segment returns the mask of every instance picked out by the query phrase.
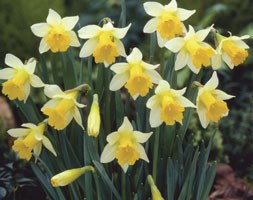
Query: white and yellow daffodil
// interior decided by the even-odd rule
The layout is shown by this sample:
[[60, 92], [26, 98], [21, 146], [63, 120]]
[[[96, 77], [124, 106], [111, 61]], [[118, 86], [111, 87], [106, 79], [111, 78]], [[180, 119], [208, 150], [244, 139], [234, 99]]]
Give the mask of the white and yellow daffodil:
[[211, 59], [215, 54], [215, 50], [208, 44], [202, 41], [207, 37], [212, 27], [212, 26], [206, 29], [195, 32], [195, 31], [192, 26], [189, 26], [189, 32], [187, 32], [184, 38], [181, 37], [177, 37], [172, 39], [165, 44], [165, 47], [169, 49], [171, 51], [175, 53], [179, 52], [176, 59], [175, 66], [175, 70], [179, 70], [183, 68], [184, 66], [188, 65], [188, 66], [194, 73], [198, 73], [200, 70], [202, 66], [207, 67], [211, 65]]
[[93, 96], [93, 103], [92, 103], [90, 111], [87, 122], [87, 132], [89, 136], [97, 137], [99, 133], [101, 120], [100, 113], [99, 105], [98, 100], [98, 96], [99, 95], [95, 94]]
[[53, 187], [65, 186], [71, 183], [80, 177], [80, 176], [89, 171], [94, 172], [95, 172], [95, 169], [91, 166], [84, 166], [84, 167], [72, 169], [67, 170], [60, 173], [56, 175], [51, 178], [51, 183]]
[[183, 117], [183, 113], [185, 109], [185, 107], [196, 107], [193, 103], [186, 98], [182, 96], [185, 92], [187, 88], [184, 88], [180, 90], [175, 90], [171, 89], [170, 85], [167, 81], [163, 80], [161, 80], [158, 85], [155, 91], [155, 95], [152, 96], [147, 102], [147, 107], [151, 109], [149, 119], [151, 127], [157, 127], [161, 125], [164, 121], [167, 125], [173, 125], [177, 122], [182, 123]]
[[48, 149], [51, 153], [57, 156], [57, 155], [50, 141], [44, 134], [45, 129], [46, 125], [46, 122], [42, 122], [37, 126], [31, 123], [26, 123], [21, 125], [26, 128], [17, 128], [8, 130], [7, 133], [11, 136], [17, 138], [14, 142], [14, 144], [11, 148], [18, 153], [19, 158], [25, 159], [29, 161], [32, 156], [32, 151], [36, 157], [39, 157], [42, 147], [43, 146]]
[[234, 96], [226, 94], [226, 93], [220, 90], [216, 89], [218, 85], [219, 81], [218, 80], [217, 74], [218, 73], [214, 72], [211, 78], [204, 86], [200, 86], [199, 89], [197, 99], [197, 111], [202, 127], [205, 128], [207, 127], [210, 121], [215, 122], [217, 123], [221, 118], [228, 115], [229, 110], [225, 101], [223, 100], [227, 100], [233, 98]]
[[0, 79], [6, 80], [8, 80], [2, 83], [3, 88], [2, 89], [2, 93], [8, 96], [10, 100], [13, 100], [17, 98], [18, 100], [26, 102], [27, 99], [30, 93], [30, 88], [31, 86], [36, 87], [42, 87], [45, 85], [44, 84], [38, 76], [34, 75], [34, 73], [36, 65], [36, 60], [33, 58], [29, 59], [26, 63], [22, 63], [20, 59], [15, 56], [11, 54], [6, 54], [5, 60], [5, 64], [9, 66], [11, 68], [7, 68], [0, 70]]
[[46, 20], [48, 22], [44, 23], [38, 23], [31, 26], [31, 29], [34, 35], [35, 35], [42, 38], [41, 43], [40, 41], [39, 51], [41, 54], [48, 51], [50, 48], [52, 52], [65, 52], [71, 46], [75, 47], [79, 47], [81, 45], [80, 44], [75, 32], [72, 30], [75, 26], [79, 19], [79, 17], [78, 16], [68, 17], [61, 18], [61, 17], [58, 13], [51, 9], [49, 9], [49, 13]]
[[145, 96], [153, 86], [153, 83], [158, 84], [158, 82], [162, 79], [158, 72], [155, 69], [160, 65], [152, 65], [142, 61], [143, 56], [141, 52], [138, 48], [134, 48], [130, 55], [126, 57], [127, 63], [117, 63], [111, 66], [111, 70], [115, 72], [116, 74], [111, 81], [110, 86], [110, 90], [114, 91], [118, 90], [125, 85], [132, 97], [135, 99], [140, 95]]
[[161, 4], [157, 2], [148, 2], [144, 3], [144, 9], [148, 15], [149, 15], [155, 18], [150, 19], [144, 27], [143, 31], [145, 32], [143, 33], [152, 33], [156, 31], [157, 33], [157, 39], [159, 47], [164, 47], [164, 44], [169, 40], [173, 38], [183, 34], [185, 28], [182, 22], [189, 18], [189, 17], [195, 13], [195, 10], [188, 10], [180, 8], [177, 7], [177, 3], [176, 0], [172, 0], [169, 4], [164, 6]]
[[246, 43], [241, 40], [250, 38], [250, 36], [249, 35], [245, 35], [241, 37], [236, 36], [232, 36], [226, 37], [216, 33], [218, 45], [216, 50], [217, 54], [213, 57], [212, 61], [212, 65], [213, 69], [217, 69], [221, 67], [222, 60], [232, 69], [236, 66], [237, 66], [243, 63], [248, 56], [248, 52], [246, 49], [250, 48], [249, 47]]
[[110, 21], [105, 24], [104, 24], [102, 28], [96, 25], [89, 25], [82, 28], [78, 31], [79, 37], [83, 39], [88, 39], [84, 44], [80, 52], [80, 57], [87, 57], [91, 55], [95, 58], [95, 62], [98, 63], [104, 63], [105, 67], [106, 67], [110, 64], [114, 63], [116, 57], [121, 56], [126, 57], [125, 49], [123, 43], [119, 40], [123, 38], [124, 38], [131, 25], [131, 24], [124, 28], [114, 28], [112, 23]]
[[63, 92], [57, 85], [45, 85], [44, 92], [47, 97], [52, 98], [52, 99], [47, 102], [41, 109], [42, 112], [49, 117], [48, 120], [48, 124], [57, 130], [61, 130], [65, 128], [71, 121], [74, 118], [79, 125], [83, 128], [82, 121], [82, 119], [78, 108], [82, 108], [86, 106], [85, 105], [78, 103], [76, 100], [78, 96], [79, 92], [78, 90], [72, 90]]
[[106, 139], [108, 143], [105, 147], [101, 155], [100, 161], [103, 163], [107, 163], [112, 161], [116, 158], [119, 164], [125, 172], [126, 172], [129, 166], [130, 165], [134, 165], [137, 160], [142, 159], [146, 161], [146, 162], [150, 162], [145, 152], [145, 151], [144, 147], [140, 144], [146, 142], [152, 134], [152, 132], [148, 133], [143, 133], [138, 131], [134, 131], [132, 126], [127, 117], [125, 117], [123, 122], [121, 126], [119, 127], [118, 131], [112, 133], [108, 135]]

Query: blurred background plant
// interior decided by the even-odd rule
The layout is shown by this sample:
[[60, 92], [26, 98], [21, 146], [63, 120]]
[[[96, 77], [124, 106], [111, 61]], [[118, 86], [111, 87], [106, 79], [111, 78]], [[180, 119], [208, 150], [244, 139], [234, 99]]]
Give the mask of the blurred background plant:
[[[120, 17], [121, 9], [120, 10], [121, 2], [118, 0], [100, 0], [96, 1], [88, 0], [56, 0], [52, 1], [48, 0], [41, 1], [37, 0], [30, 1], [26, 0], [15, 1], [1, 0], [0, 3], [0, 65], [4, 67], [4, 58], [6, 53], [13, 53], [23, 60], [33, 56], [40, 59], [38, 48], [39, 39], [34, 37], [29, 29], [32, 24], [45, 21], [49, 8], [53, 8], [63, 16], [79, 15], [80, 19], [79, 24], [76, 28], [92, 23], [96, 24], [104, 17], [109, 17], [116, 21]], [[214, 144], [211, 153], [211, 158], [220, 162], [226, 162], [230, 164], [235, 171], [249, 183], [253, 183], [253, 160], [250, 159], [253, 153], [253, 130], [252, 126], [253, 122], [253, 100], [252, 96], [253, 86], [253, 51], [251, 47], [248, 59], [245, 64], [231, 71], [224, 67], [221, 73], [221, 80], [220, 84], [227, 93], [235, 95], [237, 98], [229, 101], [230, 113], [228, 117], [223, 119], [219, 124], [219, 128], [214, 139]], [[178, 0], [179, 6], [189, 9], [195, 9], [199, 11], [187, 22], [195, 26], [203, 28], [214, 23], [216, 28], [223, 34], [227, 34], [224, 30], [229, 30], [235, 35], [240, 35], [249, 34], [253, 38], [253, 17], [252, 13], [253, 7], [252, 0], [185, 0]], [[33, 176], [29, 170], [29, 166], [22, 161], [18, 161], [16, 157], [10, 149], [10, 141], [4, 133], [6, 129], [14, 127], [15, 123], [10, 125], [6, 124], [6, 117], [0, 117], [0, 144], [1, 163], [0, 172], [0, 200], [3, 193], [5, 197], [14, 191], [18, 185], [36, 187], [37, 183]], [[133, 22], [132, 26], [125, 41], [127, 51], [131, 48], [137, 46], [143, 49], [148, 49], [149, 43], [149, 36], [142, 32], [143, 27], [148, 18], [143, 9], [144, 0], [126, 0], [127, 12], [127, 22]], [[209, 127], [206, 131], [201, 128], [196, 115], [192, 119], [188, 132], [190, 136], [194, 132], [193, 139], [196, 145], [202, 140], [208, 141], [212, 134], [213, 127]], [[179, 72], [178, 85], [183, 85], [183, 81], [187, 79], [190, 73], [186, 69]], [[39, 94], [34, 94], [38, 104], [42, 102]], [[169, 1], [160, 0], [156, 1], [167, 5]], [[252, 39], [247, 42], [252, 48], [253, 44]], [[144, 56], [149, 54], [149, 51], [144, 51]], [[20, 124], [19, 119], [16, 118], [18, 127]], [[5, 105], [1, 103], [0, 110]]]

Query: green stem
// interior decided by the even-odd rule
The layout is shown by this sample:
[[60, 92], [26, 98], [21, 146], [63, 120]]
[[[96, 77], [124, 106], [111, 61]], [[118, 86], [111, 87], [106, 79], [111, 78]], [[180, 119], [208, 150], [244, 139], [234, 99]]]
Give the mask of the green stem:
[[122, 9], [120, 17], [121, 27], [125, 27], [126, 25], [126, 5], [125, 0], [121, 0], [121, 9]]
[[91, 87], [92, 88], [93, 88], [92, 77], [92, 59], [91, 55], [88, 59], [88, 82]]
[[166, 78], [164, 76], [165, 65], [165, 61], [164, 60], [166, 59], [164, 58], [165, 56], [164, 57], [165, 53], [164, 47], [162, 50], [161, 48], [160, 59], [160, 76], [161, 74], [162, 78]]
[[80, 68], [79, 74], [80, 74], [79, 80], [79, 84], [82, 84], [83, 80], [83, 59], [81, 59]]
[[105, 81], [104, 79], [105, 91], [105, 131], [106, 135], [110, 133], [111, 129], [111, 112], [110, 114], [111, 108], [110, 104], [111, 102], [111, 94], [109, 88], [110, 75], [110, 71], [104, 68], [104, 75]]
[[95, 180], [96, 190], [97, 196], [97, 200], [102, 200], [101, 191], [100, 185], [98, 177], [98, 174], [95, 172], [97, 171], [93, 172], [94, 180]]
[[122, 170], [122, 176], [121, 174], [122, 179], [121, 184], [122, 198], [124, 200], [126, 200], [126, 179], [125, 174]]
[[155, 33], [152, 33], [150, 37], [150, 56], [149, 61], [152, 65], [154, 61], [155, 50], [156, 46], [156, 37]]
[[160, 130], [158, 127], [155, 131], [154, 147], [153, 156], [153, 167], [152, 174], [154, 181], [155, 182], [156, 182], [157, 174], [158, 157], [159, 141], [159, 133], [160, 135], [159, 131], [160, 133], [159, 129]]

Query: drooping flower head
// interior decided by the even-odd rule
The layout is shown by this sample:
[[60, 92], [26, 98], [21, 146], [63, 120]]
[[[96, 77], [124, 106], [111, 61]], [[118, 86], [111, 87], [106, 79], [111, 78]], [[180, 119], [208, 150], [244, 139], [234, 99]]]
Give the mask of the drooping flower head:
[[90, 171], [94, 172], [96, 170], [91, 166], [84, 166], [84, 167], [72, 169], [61, 172], [62, 173], [57, 174], [51, 178], [51, 183], [53, 187], [65, 186], [71, 183], [77, 179], [82, 175], [87, 172]]
[[229, 95], [222, 91], [218, 89], [216, 89], [218, 85], [219, 81], [218, 80], [217, 74], [218, 73], [214, 72], [211, 78], [203, 87], [199, 87], [199, 89], [197, 99], [197, 111], [202, 127], [205, 128], [207, 127], [210, 121], [215, 122], [217, 123], [221, 118], [228, 115], [229, 110], [227, 106], [227, 103], [223, 100], [227, 100], [233, 98], [234, 96]]
[[157, 2], [148, 2], [144, 3], [144, 9], [148, 15], [149, 15], [155, 18], [153, 18], [148, 21], [144, 28], [144, 33], [152, 33], [156, 31], [157, 33], [157, 38], [159, 47], [164, 47], [164, 44], [169, 40], [173, 38], [183, 34], [185, 28], [182, 22], [189, 18], [189, 17], [195, 13], [195, 10], [188, 10], [180, 8], [177, 7], [177, 3], [176, 0], [172, 0], [169, 4], [164, 6], [161, 4]]
[[79, 92], [78, 90], [72, 90], [63, 92], [57, 85], [46, 85], [44, 89], [44, 91], [45, 95], [52, 99], [47, 102], [41, 109], [42, 112], [49, 117], [48, 120], [48, 124], [57, 130], [61, 130], [65, 128], [71, 121], [74, 118], [79, 125], [83, 128], [81, 116], [79, 111], [78, 108], [82, 108], [86, 106], [85, 105], [78, 103], [76, 100], [78, 96]]
[[192, 26], [189, 26], [189, 32], [187, 32], [185, 38], [179, 37], [174, 38], [166, 43], [165, 46], [167, 48], [171, 51], [175, 53], [177, 53], [178, 52], [175, 64], [175, 70], [179, 70], [183, 68], [184, 66], [188, 65], [191, 70], [195, 73], [199, 72], [202, 66], [207, 67], [211, 65], [211, 59], [215, 54], [215, 50], [208, 44], [202, 41], [207, 37], [212, 27], [212, 26], [206, 29], [195, 32], [195, 31]]
[[138, 48], [134, 48], [130, 55], [126, 57], [127, 63], [117, 63], [111, 66], [111, 70], [115, 72], [116, 74], [111, 81], [110, 86], [110, 90], [115, 91], [119, 89], [123, 86], [125, 85], [132, 97], [135, 99], [140, 95], [145, 96], [153, 86], [153, 83], [159, 84], [157, 83], [162, 79], [158, 72], [154, 70], [160, 65], [152, 65], [147, 63], [143, 61], [142, 60], [143, 55], [142, 54]]
[[98, 63], [104, 63], [106, 68], [109, 64], [111, 64], [115, 62], [115, 58], [121, 55], [121, 56], [125, 57], [126, 55], [123, 43], [119, 40], [123, 38], [124, 38], [131, 25], [131, 24], [124, 28], [114, 28], [112, 22], [108, 21], [108, 22], [104, 24], [102, 28], [100, 26], [94, 25], [89, 25], [82, 28], [78, 31], [79, 37], [83, 39], [88, 39], [84, 44], [80, 52], [80, 57], [87, 57], [91, 55], [95, 58], [95, 62]]
[[147, 107], [151, 109], [150, 113], [150, 117], [149, 119], [151, 127], [157, 127], [161, 125], [164, 121], [167, 125], [173, 125], [177, 122], [182, 123], [183, 117], [183, 113], [185, 109], [185, 107], [195, 107], [195, 105], [186, 98], [182, 96], [185, 92], [187, 88], [184, 88], [180, 90], [174, 90], [170, 88], [170, 84], [166, 81], [165, 80], [161, 80], [158, 85], [155, 91], [155, 95], [152, 96], [147, 102]]
[[80, 44], [75, 32], [72, 30], [75, 26], [79, 19], [79, 17], [78, 16], [68, 17], [61, 18], [61, 17], [58, 13], [51, 9], [49, 9], [49, 13], [46, 20], [48, 22], [44, 23], [41, 23], [35, 24], [31, 26], [31, 29], [34, 34], [35, 35], [42, 38], [41, 43], [40, 41], [39, 51], [41, 54], [48, 51], [49, 49], [53, 52], [65, 52], [71, 46], [75, 47], [79, 47], [81, 45]]
[[106, 139], [108, 143], [105, 147], [103, 151], [100, 159], [102, 163], [106, 163], [110, 162], [116, 158], [119, 164], [125, 172], [126, 172], [129, 166], [130, 165], [134, 165], [137, 160], [142, 159], [146, 161], [146, 162], [150, 162], [145, 152], [145, 150], [141, 144], [142, 143], [146, 142], [152, 134], [152, 132], [148, 133], [143, 133], [138, 131], [134, 131], [132, 126], [127, 117], [125, 117], [122, 125], [119, 127], [118, 131], [112, 133], [108, 135]]
[[100, 112], [98, 100], [98, 96], [99, 95], [95, 94], [93, 96], [93, 102], [91, 107], [89, 117], [88, 115], [87, 128], [87, 132], [89, 136], [97, 137], [99, 133], [100, 126], [101, 120], [100, 116]]
[[250, 38], [250, 36], [249, 35], [245, 35], [241, 37], [236, 36], [232, 36], [226, 37], [216, 33], [218, 45], [217, 48], [217, 54], [213, 57], [212, 61], [212, 65], [213, 69], [216, 69], [220, 68], [222, 60], [232, 69], [236, 66], [237, 66], [243, 63], [248, 56], [248, 52], [246, 49], [250, 48], [249, 47], [246, 43], [241, 40]]
[[11, 68], [7, 68], [0, 70], [0, 79], [6, 80], [8, 80], [1, 84], [3, 85], [2, 93], [8, 96], [10, 100], [13, 100], [17, 98], [18, 100], [26, 102], [27, 99], [30, 93], [30, 86], [37, 87], [42, 87], [45, 85], [44, 84], [38, 76], [34, 75], [34, 73], [36, 65], [36, 60], [32, 58], [27, 61], [26, 63], [22, 63], [20, 59], [15, 56], [11, 54], [6, 54], [5, 60], [5, 64], [9, 66]]
[[50, 141], [44, 134], [45, 129], [46, 125], [46, 122], [41, 122], [41, 123], [36, 126], [36, 125], [30, 123], [22, 124], [23, 127], [26, 127], [24, 128], [19, 128], [11, 129], [7, 131], [10, 136], [17, 138], [14, 142], [14, 144], [11, 148], [18, 153], [19, 158], [20, 158], [28, 160], [32, 157], [32, 150], [36, 157], [39, 157], [42, 147], [43, 146], [56, 156], [57, 156], [55, 151]]

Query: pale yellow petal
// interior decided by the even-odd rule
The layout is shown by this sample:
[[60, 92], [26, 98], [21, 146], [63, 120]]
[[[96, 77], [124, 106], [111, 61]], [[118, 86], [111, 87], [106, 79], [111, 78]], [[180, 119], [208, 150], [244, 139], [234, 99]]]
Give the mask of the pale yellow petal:
[[8, 66], [13, 68], [16, 69], [23, 67], [23, 64], [21, 60], [17, 57], [12, 54], [6, 54], [5, 59], [5, 64], [8, 65]]
[[96, 39], [90, 39], [86, 41], [81, 49], [79, 56], [82, 57], [87, 57], [91, 55], [98, 44], [98, 40]]
[[31, 26], [31, 30], [33, 33], [35, 35], [39, 37], [43, 37], [47, 35], [50, 30], [50, 26], [46, 23], [39, 23], [35, 24]]
[[44, 135], [42, 142], [46, 149], [47, 149], [55, 156], [57, 156], [57, 154], [54, 149], [52, 144], [49, 139], [45, 136]]
[[100, 158], [100, 162], [103, 163], [107, 163], [113, 161], [115, 158], [116, 146], [112, 145], [112, 146], [109, 144], [107, 144], [104, 148]]
[[112, 32], [113, 32], [113, 34], [116, 38], [120, 39], [124, 38], [129, 29], [131, 25], [131, 22], [127, 27], [121, 28], [114, 28]]
[[75, 26], [79, 19], [79, 17], [77, 16], [72, 16], [70, 17], [64, 17], [62, 20], [62, 24], [64, 28], [68, 31], [72, 30]]
[[147, 2], [143, 4], [145, 12], [149, 15], [152, 16], [157, 17], [155, 16], [160, 16], [162, 11], [163, 11], [163, 5], [157, 2]]
[[78, 34], [80, 38], [85, 39], [93, 38], [97, 36], [101, 30], [101, 27], [100, 27], [96, 25], [88, 25], [82, 28], [78, 31]]

